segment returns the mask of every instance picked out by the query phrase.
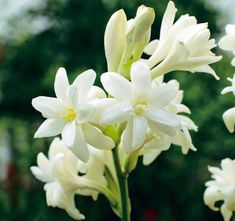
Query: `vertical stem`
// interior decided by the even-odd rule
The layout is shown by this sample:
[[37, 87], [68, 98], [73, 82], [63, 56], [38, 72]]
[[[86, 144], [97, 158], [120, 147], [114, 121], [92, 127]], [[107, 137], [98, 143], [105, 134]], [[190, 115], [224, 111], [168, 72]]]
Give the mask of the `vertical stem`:
[[128, 184], [127, 175], [124, 174], [123, 175], [121, 166], [118, 152], [118, 148], [117, 147], [112, 150], [114, 161], [115, 167], [117, 174], [120, 190], [121, 207], [122, 211], [121, 216], [122, 216], [121, 220], [124, 221], [130, 221], [130, 214], [129, 201]]

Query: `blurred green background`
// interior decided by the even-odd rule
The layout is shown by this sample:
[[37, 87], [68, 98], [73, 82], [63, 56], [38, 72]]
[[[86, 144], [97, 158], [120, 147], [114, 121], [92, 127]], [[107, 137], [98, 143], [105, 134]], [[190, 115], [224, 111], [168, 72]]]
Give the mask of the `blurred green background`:
[[[154, 8], [156, 13], [156, 20], [152, 29], [152, 37], [158, 38], [161, 20], [168, 1], [164, 0], [59, 0], [19, 1], [1, 0], [0, 21], [0, 221], [46, 221], [51, 220], [66, 221], [71, 220], [63, 210], [47, 207], [42, 183], [40, 183], [30, 174], [29, 167], [36, 164], [36, 156], [41, 150], [46, 153], [51, 139], [33, 139], [33, 135], [39, 125], [43, 120], [40, 114], [34, 110], [31, 105], [32, 98], [40, 95], [53, 96], [53, 85], [56, 71], [61, 65], [66, 68], [71, 81], [84, 70], [91, 68], [95, 69], [98, 75], [106, 71], [106, 66], [103, 45], [103, 36], [106, 24], [112, 13], [120, 8], [124, 8], [129, 18], [133, 17], [138, 6], [144, 4]], [[219, 92], [230, 83], [225, 79], [232, 75], [234, 70], [230, 65], [231, 56], [225, 56], [219, 64], [213, 66], [221, 80], [217, 82], [212, 76], [205, 74], [173, 73], [168, 75], [167, 79], [174, 78], [180, 81], [181, 87], [185, 92], [184, 103], [190, 107], [192, 113], [191, 117], [199, 127], [199, 132], [192, 134], [194, 143], [198, 150], [185, 156], [181, 154], [180, 148], [172, 146], [170, 150], [161, 154], [154, 163], [147, 167], [143, 166], [141, 161], [129, 178], [132, 203], [132, 221], [217, 221], [222, 220], [221, 214], [210, 211], [203, 203], [204, 184], [209, 178], [208, 165], [219, 165], [221, 159], [226, 157], [235, 158], [235, 137], [226, 130], [221, 117], [223, 112], [234, 105], [235, 101], [232, 93], [222, 97]], [[224, 30], [219, 20], [223, 17], [223, 13], [202, 0], [174, 0], [178, 11], [177, 16], [188, 13], [197, 17], [199, 22], [209, 22], [209, 27], [216, 39]], [[77, 204], [82, 213], [86, 215], [88, 221], [118, 220], [112, 213], [106, 200], [101, 195], [96, 203], [88, 198], [76, 198]], [[225, 53], [218, 49], [217, 54]]]

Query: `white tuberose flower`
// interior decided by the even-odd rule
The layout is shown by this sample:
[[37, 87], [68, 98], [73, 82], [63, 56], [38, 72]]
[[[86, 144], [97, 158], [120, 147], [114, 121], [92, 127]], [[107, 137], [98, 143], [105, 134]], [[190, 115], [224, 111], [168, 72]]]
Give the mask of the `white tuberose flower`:
[[91, 196], [95, 201], [97, 198], [99, 193], [96, 189], [96, 182], [100, 185], [106, 185], [106, 181], [104, 175], [104, 156], [102, 150], [98, 150], [89, 146], [89, 150], [91, 155], [88, 162], [84, 163], [77, 158], [63, 143], [59, 138], [55, 138], [51, 144], [49, 148], [48, 158], [42, 153], [38, 153], [37, 162], [38, 166], [31, 167], [32, 172], [36, 178], [43, 182], [45, 182], [44, 189], [46, 193], [47, 206], [58, 207], [65, 210], [68, 214], [76, 220], [80, 220], [85, 218], [75, 206], [74, 198], [75, 194], [87, 196]]
[[206, 182], [207, 189], [205, 191], [204, 196], [204, 200], [205, 204], [211, 208], [212, 210], [217, 211], [220, 209], [214, 206], [217, 201], [224, 201], [224, 202], [220, 208], [222, 214], [224, 219], [224, 221], [228, 221], [230, 220], [232, 216], [232, 212], [235, 211], [235, 172], [234, 174], [235, 168], [235, 160], [232, 160], [227, 158], [227, 159], [222, 160], [221, 165], [221, 169], [216, 167], [209, 167], [209, 171], [213, 174], [211, 176], [213, 180]]
[[[225, 113], [224, 111], [223, 118], [224, 122], [226, 126], [230, 133], [233, 133], [235, 129], [235, 107], [228, 109]], [[233, 84], [230, 86], [226, 87], [222, 90], [221, 94], [225, 94], [231, 92], [235, 95], [235, 74], [234, 74], [232, 79], [230, 78], [227, 79]]]
[[[219, 47], [222, 49], [230, 51], [232, 51], [235, 56], [235, 25], [231, 25], [231, 24], [226, 26], [226, 31], [227, 35], [222, 38], [219, 43]], [[231, 63], [234, 67], [235, 65], [235, 57], [234, 57]]]
[[215, 56], [210, 50], [216, 46], [214, 39], [210, 39], [210, 32], [207, 23], [197, 24], [197, 21], [195, 17], [187, 15], [181, 16], [174, 24], [175, 15], [177, 10], [175, 7], [174, 2], [170, 1], [165, 12], [162, 22], [160, 34], [160, 39], [150, 42], [146, 49], [146, 53], [152, 55], [149, 59], [149, 63], [152, 70], [153, 77], [156, 77], [172, 71], [179, 70], [194, 72], [203, 72], [211, 74], [217, 79], [219, 78], [214, 71], [209, 65], [218, 61], [223, 57], [219, 56]]
[[87, 143], [98, 148], [105, 149], [110, 149], [114, 147], [113, 141], [108, 137], [103, 135], [101, 131], [90, 123], [93, 117], [95, 109], [91, 104], [91, 100], [94, 98], [94, 94], [106, 96], [100, 89], [98, 91], [97, 87], [92, 86], [95, 80], [96, 75], [93, 70], [88, 70], [79, 75], [75, 80], [71, 86], [69, 84], [66, 72], [64, 68], [60, 68], [56, 75], [54, 87], [57, 98], [40, 96], [32, 100], [32, 104], [35, 109], [41, 112], [44, 117], [47, 118], [39, 128], [35, 134], [36, 138], [55, 136], [61, 133], [64, 144], [68, 147], [82, 160], [86, 162], [89, 156], [88, 152]]
[[176, 130], [179, 126], [179, 122], [175, 114], [173, 114], [165, 110], [165, 106], [176, 96], [176, 91], [170, 85], [161, 85], [158, 87], [152, 83], [150, 70], [147, 64], [142, 61], [140, 61], [133, 64], [131, 68], [131, 82], [126, 79], [117, 73], [107, 72], [101, 76], [101, 81], [105, 89], [113, 98], [111, 98], [114, 103], [102, 116], [101, 123], [106, 124], [113, 124], [123, 122], [127, 122], [127, 124], [123, 134], [123, 144], [127, 152], [133, 151], [143, 144], [147, 132], [148, 126], [154, 131], [161, 131], [171, 136], [175, 134]]

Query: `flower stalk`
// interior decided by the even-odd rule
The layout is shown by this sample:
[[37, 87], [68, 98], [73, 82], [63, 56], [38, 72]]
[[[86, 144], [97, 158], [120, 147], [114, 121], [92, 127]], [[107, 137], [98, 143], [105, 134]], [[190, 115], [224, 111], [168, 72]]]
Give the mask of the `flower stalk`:
[[128, 176], [127, 174], [122, 172], [121, 164], [120, 161], [119, 156], [118, 149], [117, 147], [112, 150], [114, 162], [118, 180], [120, 192], [121, 210], [121, 221], [130, 221], [130, 202], [128, 188]]

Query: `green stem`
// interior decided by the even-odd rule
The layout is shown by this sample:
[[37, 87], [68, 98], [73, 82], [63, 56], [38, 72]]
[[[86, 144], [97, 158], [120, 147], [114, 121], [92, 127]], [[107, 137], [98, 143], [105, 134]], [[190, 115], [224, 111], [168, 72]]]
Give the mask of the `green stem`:
[[129, 199], [128, 186], [128, 179], [127, 181], [128, 176], [123, 173], [122, 170], [121, 166], [118, 152], [118, 148], [117, 147], [112, 150], [115, 167], [119, 184], [120, 191], [121, 207], [121, 221], [130, 221], [130, 209], [129, 205], [130, 205]]

